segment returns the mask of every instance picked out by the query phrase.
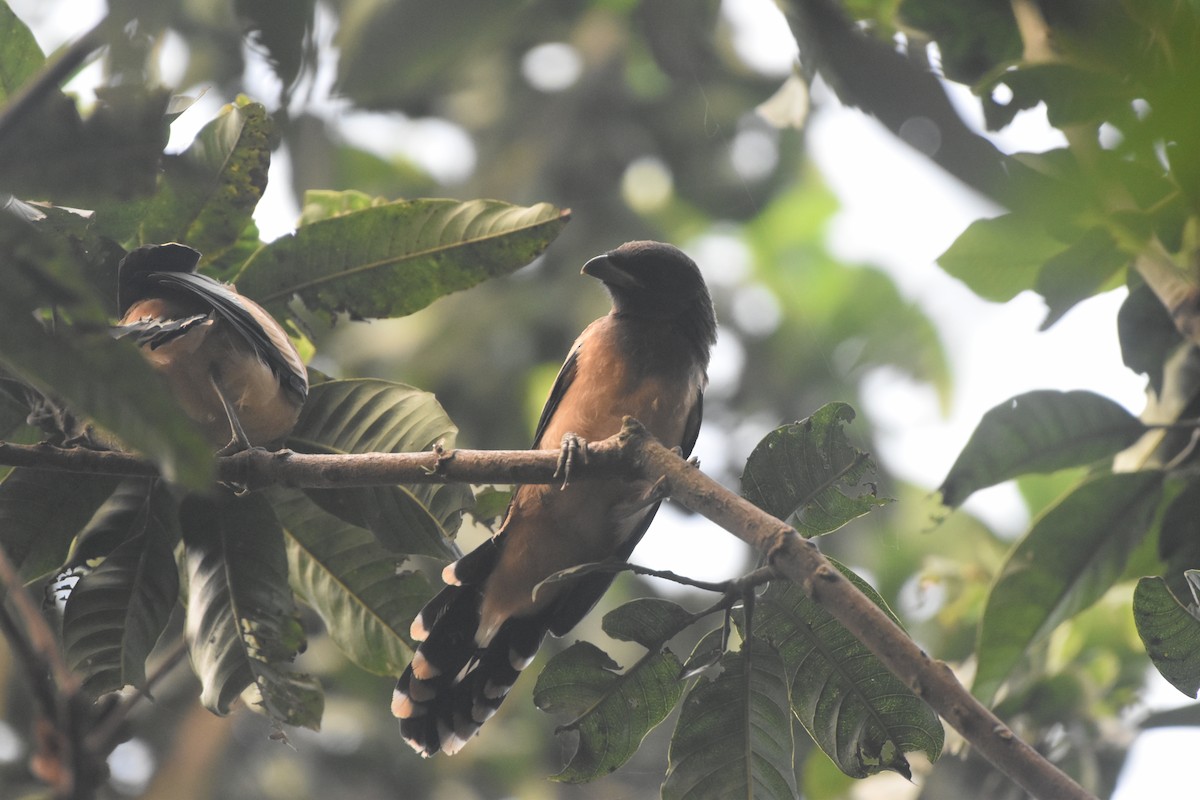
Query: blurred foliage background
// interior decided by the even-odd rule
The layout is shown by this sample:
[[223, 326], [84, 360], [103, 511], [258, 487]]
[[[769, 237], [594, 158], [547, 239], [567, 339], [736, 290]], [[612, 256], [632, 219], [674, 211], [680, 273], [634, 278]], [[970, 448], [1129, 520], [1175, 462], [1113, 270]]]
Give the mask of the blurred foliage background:
[[[175, 4], [112, 0], [112, 13], [140, 19], [136, 32], [84, 72], [110, 91], [145, 82], [200, 99], [176, 121], [171, 146], [242, 92], [267, 105], [280, 131], [258, 226], [279, 230], [308, 189], [353, 189], [385, 197], [486, 197], [526, 205], [546, 201], [573, 211], [572, 222], [543, 257], [512, 277], [490, 281], [397, 321], [306, 318], [318, 355], [312, 366], [336, 377], [368, 376], [402, 381], [434, 392], [460, 430], [460, 447], [524, 447], [562, 357], [581, 328], [608, 308], [604, 293], [577, 275], [584, 260], [629, 239], [652, 238], [674, 242], [696, 256], [713, 291], [721, 327], [698, 454], [706, 471], [734, 486], [746, 456], [766, 431], [837, 399], [862, 410], [864, 378], [881, 368], [927, 386], [948, 404], [953, 380], [936, 327], [880, 267], [839, 262], [825, 241], [839, 204], [806, 154], [804, 123], [810, 101], [803, 81], [734, 47], [735, 22], [748, 0], [578, 0], [498, 3], [481, 0], [186, 0]], [[328, 640], [314, 635], [301, 666], [321, 678], [329, 694], [321, 734], [288, 730], [290, 746], [274, 740], [268, 722], [251, 714], [218, 720], [193, 703], [196, 687], [178, 670], [133, 717], [129, 742], [114, 755], [108, 796], [160, 798], [628, 798], [656, 796], [664, 769], [668, 724], [653, 732], [632, 762], [604, 781], [578, 787], [546, 781], [563, 763], [553, 720], [533, 709], [526, 679], [479, 740], [453, 759], [418, 760], [403, 744], [386, 706], [392, 685], [349, 666]], [[883, 460], [883, 492], [901, 501], [821, 545], [871, 580], [927, 651], [956, 665], [969, 661], [988, 586], [1008, 544], [964, 512], [937, 521], [928, 490], [889, 477]], [[1043, 655], [1046, 679], [1010, 710], [1016, 728], [1104, 794], [1111, 790], [1131, 736], [1116, 720], [1130, 708], [1147, 670], [1127, 606], [1108, 598], [1063, 629]], [[875, 786], [888, 797], [1014, 797], [1007, 782], [952, 747], [922, 791], [892, 775], [870, 779], [855, 789], [817, 752], [798, 760], [805, 797], [834, 799]], [[926, 30], [960, 32], [977, 24], [978, 36], [942, 53], [949, 77], [973, 84], [997, 64], [1020, 55], [1007, 4], [903, 3]], [[28, 699], [1, 649], [4, 724], [0, 726], [0, 786], [24, 786]], [[11, 5], [35, 29], [81, 34], [73, 0]], [[898, 35], [895, 1], [844, 4], [880, 43]], [[1021, 491], [1031, 513], [1043, 507], [1078, 476], [1060, 474], [1022, 480]], [[665, 588], [623, 575], [604, 605]], [[730, 577], [752, 565], [749, 552], [725, 546], [718, 571]], [[687, 550], [692, 523], [676, 512], [660, 520]], [[875, 449], [869, 415], [851, 429], [865, 449]], [[597, 613], [577, 633], [600, 637]], [[838, 102], [819, 86], [817, 104]]]

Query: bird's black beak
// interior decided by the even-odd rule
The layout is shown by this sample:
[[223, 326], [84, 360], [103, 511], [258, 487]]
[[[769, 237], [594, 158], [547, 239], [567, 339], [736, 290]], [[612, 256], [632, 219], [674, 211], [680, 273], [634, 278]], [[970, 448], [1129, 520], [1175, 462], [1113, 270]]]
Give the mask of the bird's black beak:
[[642, 284], [632, 275], [620, 267], [607, 253], [593, 258], [586, 262], [582, 268], [581, 273], [595, 278], [611, 286], [628, 289], [640, 288]]

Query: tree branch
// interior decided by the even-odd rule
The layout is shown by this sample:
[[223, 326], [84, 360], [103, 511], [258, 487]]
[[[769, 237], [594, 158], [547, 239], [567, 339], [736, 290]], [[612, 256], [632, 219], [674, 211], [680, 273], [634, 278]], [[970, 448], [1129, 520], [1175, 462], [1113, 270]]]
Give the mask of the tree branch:
[[640, 424], [628, 419], [620, 436], [636, 454], [635, 464], [643, 479], [666, 478], [671, 498], [706, 517], [766, 555], [769, 563], [780, 575], [797, 583], [809, 598], [823, 607], [874, 653], [889, 670], [935, 710], [988, 760], [1037, 798], [1086, 800], [1094, 797], [1017, 736], [1006, 725], [962, 686], [945, 663], [932, 659], [872, 601], [859, 591], [820, 553], [814, 541], [802, 538], [795, 529], [760, 509], [687, 464], [679, 456], [653, 439]]
[[[103, 766], [85, 746], [83, 740], [90, 704], [80, 695], [80, 682], [64, 661], [55, 636], [4, 549], [0, 547], [0, 616], [0, 628], [25, 671], [38, 706], [39, 714], [35, 726], [37, 749], [30, 759], [30, 771], [52, 788], [55, 797], [61, 800], [91, 800]], [[15, 614], [9, 614], [8, 602]]]
[[[589, 446], [588, 459], [573, 469], [572, 481], [622, 477], [664, 483], [667, 495], [734, 534], [767, 557], [770, 570], [794, 582], [857, 637], [898, 677], [997, 767], [1036, 797], [1083, 800], [1093, 797], [1021, 739], [962, 686], [945, 663], [930, 658], [867, 597], [855, 588], [819, 551], [815, 543], [800, 536], [795, 529], [721, 485], [657, 441], [635, 420], [627, 418], [620, 434]], [[219, 479], [258, 488], [273, 484], [324, 488], [405, 483], [557, 483], [558, 451], [494, 451], [444, 450], [439, 447], [424, 453], [323, 455], [253, 450], [217, 460]], [[120, 475], [155, 475], [153, 463], [122, 453], [0, 444], [0, 463], [42, 469], [95, 471]]]

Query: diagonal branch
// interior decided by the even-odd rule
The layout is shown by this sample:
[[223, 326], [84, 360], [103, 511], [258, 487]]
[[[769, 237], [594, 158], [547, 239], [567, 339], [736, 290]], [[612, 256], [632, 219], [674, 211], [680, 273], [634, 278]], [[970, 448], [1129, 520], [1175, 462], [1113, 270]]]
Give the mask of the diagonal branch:
[[988, 760], [1037, 798], [1086, 799], [1092, 796], [1020, 738], [961, 685], [946, 664], [928, 657], [884, 612], [850, 583], [819, 551], [815, 543], [800, 536], [794, 528], [758, 508], [694, 468], [651, 437], [639, 423], [628, 418], [620, 436], [634, 452], [637, 472], [646, 479], [665, 477], [673, 499], [713, 521], [763, 553], [776, 572], [798, 584], [809, 597], [825, 609], [869, 648], [892, 672], [970, 742]]
[[[589, 459], [574, 470], [572, 480], [625, 478], [655, 483], [662, 481], [670, 497], [738, 536], [765, 556], [770, 570], [796, 583], [870, 649], [906, 685], [933, 708], [987, 759], [1037, 798], [1080, 800], [1093, 797], [1016, 735], [962, 686], [945, 663], [929, 658], [897, 625], [823, 557], [813, 541], [802, 538], [796, 530], [718, 483], [654, 439], [637, 421], [627, 417], [621, 433], [589, 446]], [[493, 451], [445, 450], [440, 447], [425, 453], [320, 455], [253, 450], [217, 460], [219, 478], [257, 489], [272, 484], [324, 488], [405, 483], [556, 483], [558, 451]], [[0, 463], [43, 469], [96, 471], [124, 475], [154, 474], [154, 464], [128, 454], [0, 443]]]

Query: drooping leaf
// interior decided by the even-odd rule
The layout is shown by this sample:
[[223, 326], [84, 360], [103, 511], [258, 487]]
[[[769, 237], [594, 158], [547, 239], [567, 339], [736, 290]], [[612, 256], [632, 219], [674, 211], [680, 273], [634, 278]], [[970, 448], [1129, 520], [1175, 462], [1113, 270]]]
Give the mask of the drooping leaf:
[[668, 769], [661, 793], [663, 800], [701, 800], [705, 798], [760, 798], [767, 800], [797, 797], [797, 788], [792, 764], [794, 745], [789, 707], [789, 678], [780, 654], [759, 640], [752, 640], [751, 647], [721, 657], [722, 672], [715, 679], [701, 678], [687, 696], [670, 745]]
[[804, 536], [813, 536], [828, 533], [890, 500], [875, 496], [873, 484], [866, 480], [874, 472], [874, 464], [869, 455], [853, 447], [841, 429], [856, 416], [854, 410], [845, 403], [829, 403], [803, 421], [778, 428], [766, 436], [751, 453], [741, 480], [743, 497], [782, 520], [796, 513], [796, 526]]
[[25, 581], [44, 575], [64, 563], [72, 541], [117, 485], [118, 479], [112, 476], [15, 468], [0, 483], [0, 544]]
[[345, 312], [356, 318], [395, 317], [413, 313], [446, 294], [471, 287], [484, 280], [516, 270], [539, 256], [565, 225], [569, 213], [544, 203], [527, 208], [488, 200], [459, 201], [432, 199], [388, 203], [314, 222], [261, 248], [236, 279], [241, 292], [278, 311], [295, 295], [310, 309], [331, 314]]
[[1133, 610], [1138, 632], [1153, 663], [1163, 677], [1181, 692], [1194, 699], [1200, 691], [1200, 620], [1194, 610], [1186, 607], [1173, 595], [1163, 579], [1158, 577], [1144, 577], [1139, 581], [1134, 595]]
[[1095, 124], [1116, 119], [1115, 114], [1128, 115], [1128, 103], [1139, 95], [1138, 90], [1125, 72], [1119, 68], [1105, 73], [1094, 68], [1085, 69], [1073, 63], [1026, 63], [1015, 69], [1003, 72], [1003, 81], [1012, 91], [1012, 105], [1018, 108], [1031, 108], [1042, 102], [1046, 103], [1047, 116], [1051, 125], [1057, 128], [1074, 125]]
[[272, 505], [284, 529], [291, 583], [298, 595], [321, 616], [328, 634], [349, 659], [365, 670], [382, 675], [398, 675], [410, 661], [414, 645], [409, 634], [410, 623], [435, 590], [419, 572], [403, 568], [405, 557], [384, 549], [371, 534], [321, 510], [298, 490], [275, 488], [268, 490]]
[[151, 480], [132, 480], [124, 482], [93, 518], [81, 540], [91, 531], [93, 544], [106, 533], [124, 534], [124, 540], [80, 579], [68, 597], [63, 614], [63, 644], [68, 665], [83, 678], [84, 688], [92, 694], [114, 691], [128, 685], [145, 690], [145, 662], [165, 626], [179, 596], [179, 578], [173, 551], [178, 536], [173, 519], [174, 509], [163, 488]]
[[[313, 386], [288, 444], [295, 451], [316, 453], [414, 452], [427, 450], [439, 442], [453, 448], [457, 430], [433, 395], [401, 384], [371, 379], [326, 382]], [[305, 490], [306, 495], [327, 512], [373, 532], [383, 546], [396, 553], [421, 554], [453, 559], [460, 554], [449, 539], [458, 528], [463, 510], [472, 502], [470, 488], [459, 483]]]
[[1185, 577], [1186, 571], [1200, 565], [1200, 538], [1197, 534], [1200, 517], [1200, 482], [1193, 480], [1185, 485], [1179, 493], [1167, 504], [1160, 523], [1157, 545], [1157, 555], [1165, 565], [1161, 572], [1171, 592], [1181, 596], [1187, 596], [1191, 589]]
[[569, 714], [574, 718], [558, 730], [578, 733], [578, 747], [565, 768], [553, 777], [557, 780], [574, 783], [590, 781], [616, 770], [636, 752], [643, 738], [669, 714], [682, 695], [681, 662], [664, 644], [691, 619], [687, 611], [670, 601], [648, 598], [628, 603], [608, 613], [602, 622], [606, 632], [615, 638], [639, 643], [648, 648], [647, 653], [625, 671], [602, 650], [588, 642], [578, 642], [553, 658], [539, 676], [534, 692], [534, 703], [545, 712]]
[[1088, 391], [1068, 391], [1036, 390], [1017, 396], [985, 413], [939, 489], [946, 505], [956, 507], [975, 491], [1030, 472], [1050, 472], [1069, 467], [1090, 464], [1124, 449], [1147, 431], [1138, 419], [1112, 400]]
[[75, 99], [53, 87], [29, 112], [15, 120], [0, 151], [0, 175], [4, 176], [5, 191], [18, 196], [36, 198], [78, 208], [91, 208], [151, 194], [155, 189], [162, 152], [167, 142], [169, 90], [133, 82], [95, 87], [96, 101], [86, 118], [80, 115]]
[[[827, 612], [811, 600], [793, 583], [774, 580], [755, 606], [753, 635], [779, 650], [787, 670], [793, 711], [820, 748], [848, 775], [861, 778], [888, 769], [910, 776], [906, 752], [922, 752], [932, 761], [938, 758], [944, 741], [944, 731], [936, 714], [885, 668], [871, 652]], [[834, 563], [848, 579], [899, 624], [894, 615], [871, 586], [841, 564]]]
[[969, 85], [973, 84], [997, 65], [1019, 58], [1021, 53], [1021, 38], [1013, 15], [1008, 9], [989, 3], [964, 3], [951, 0], [901, 0], [897, 14], [905, 24], [923, 32], [937, 42], [945, 75], [952, 80]]
[[964, 282], [971, 290], [984, 299], [1005, 303], [1024, 290], [1033, 288], [1040, 270], [1045, 262], [1065, 249], [1066, 245], [1046, 232], [1043, 221], [1034, 216], [1009, 213], [994, 218], [978, 220], [972, 223], [939, 258], [938, 262], [946, 272]]
[[304, 634], [297, 617], [288, 579], [288, 565], [283, 533], [264, 496], [252, 494], [241, 497], [222, 495], [212, 498], [191, 495], [183, 501], [180, 512], [188, 585], [185, 633], [193, 666], [201, 682], [201, 703], [216, 714], [227, 715], [234, 700], [248, 690], [251, 704], [282, 723], [318, 729], [324, 698], [316, 678], [292, 671], [288, 665], [304, 644]]
[[1037, 275], [1035, 290], [1044, 297], [1049, 308], [1047, 316], [1040, 326], [1042, 330], [1048, 329], [1079, 302], [1107, 289], [1112, 289], [1119, 285], [1120, 271], [1129, 261], [1129, 256], [1119, 248], [1110, 233], [1101, 226], [1085, 232], [1079, 240], [1046, 261]]
[[138, 244], [178, 241], [200, 250], [207, 262], [216, 259], [236, 243], [251, 221], [251, 216], [266, 186], [274, 130], [272, 122], [263, 105], [243, 99], [224, 107], [218, 115], [201, 130], [187, 150], [165, 161], [162, 186], [145, 210], [137, 234]]
[[172, 520], [177, 519], [177, 511], [170, 506], [169, 494], [155, 481], [142, 478], [123, 478], [75, 538], [64, 566], [89, 568], [97, 565], [134, 534], [152, 525], [167, 525], [167, 530], [164, 534], [172, 539], [172, 545], [179, 537]]
[[0, 4], [0, 31], [4, 32], [0, 39], [0, 105], [7, 104], [10, 98], [34, 76], [45, 60], [44, 56], [30, 30], [13, 12], [8, 4]]
[[1142, 283], [1131, 288], [1118, 313], [1117, 326], [1123, 361], [1127, 367], [1148, 377], [1150, 389], [1157, 394], [1162, 393], [1164, 369], [1169, 353], [1183, 341], [1182, 336], [1170, 317], [1163, 304], [1146, 284]]
[[1043, 513], [1009, 555], [990, 592], [980, 627], [977, 670], [973, 691], [983, 703], [991, 703], [999, 689], [1030, 650], [1063, 622], [1097, 601], [1123, 573], [1128, 558], [1142, 540], [1153, 520], [1162, 494], [1162, 473], [1148, 471], [1135, 473], [1103, 474], [1088, 480]]
[[293, 83], [297, 80], [302, 68], [313, 56], [314, 43], [312, 39], [316, 0], [235, 0], [235, 10], [250, 41], [263, 52], [282, 84], [281, 95], [286, 98]]

